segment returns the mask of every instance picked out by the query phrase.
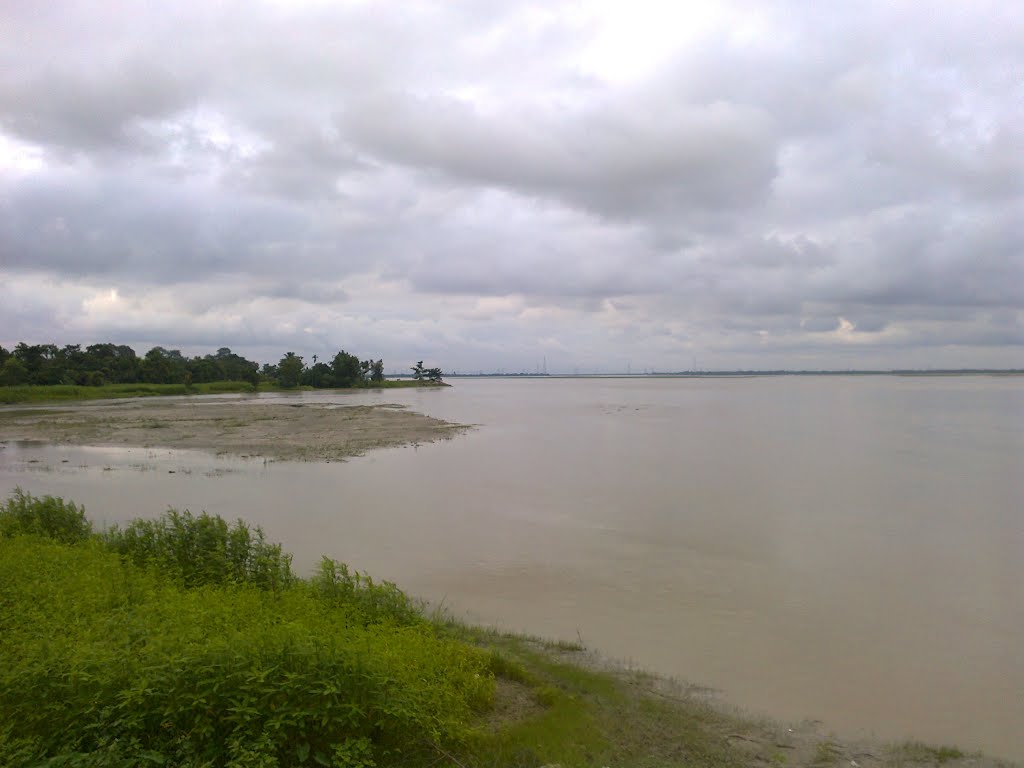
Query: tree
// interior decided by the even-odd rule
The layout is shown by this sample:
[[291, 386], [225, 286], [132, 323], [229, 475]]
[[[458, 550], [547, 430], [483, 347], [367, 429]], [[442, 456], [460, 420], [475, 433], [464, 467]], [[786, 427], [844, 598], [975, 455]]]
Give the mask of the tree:
[[383, 367], [383, 362], [381, 358], [376, 361], [372, 362], [370, 378], [372, 382], [381, 382], [384, 380]]
[[18, 358], [12, 356], [6, 359], [0, 369], [0, 386], [11, 386], [29, 384], [29, 374], [27, 368]]
[[52, 383], [47, 381], [43, 371], [46, 360], [46, 354], [47, 350], [45, 345], [29, 345], [20, 341], [13, 350], [13, 358], [19, 361], [27, 373], [27, 380], [23, 383], [38, 384]]
[[110, 343], [88, 345], [85, 351], [85, 368], [90, 373], [89, 381], [104, 383], [134, 383], [138, 381], [140, 376], [140, 361], [135, 352], [132, 348], [124, 345], [116, 346]]
[[430, 383], [440, 383], [442, 379], [442, 374], [441, 369], [437, 367], [431, 368], [425, 368], [422, 361], [418, 361], [415, 366], [411, 368], [414, 379], [421, 382], [426, 381]]
[[292, 352], [287, 352], [280, 361], [277, 367], [278, 371], [278, 379], [281, 386], [287, 388], [292, 388], [298, 386], [304, 370], [304, 366], [302, 357], [297, 356]]
[[342, 350], [336, 354], [331, 363], [331, 367], [334, 379], [333, 384], [336, 387], [350, 387], [354, 386], [361, 381], [361, 371], [359, 358]]
[[141, 371], [143, 381], [150, 383], [183, 383], [186, 377], [188, 361], [181, 354], [179, 350], [167, 350], [162, 347], [158, 346], [149, 350], [142, 360]]
[[332, 370], [330, 366], [322, 362], [318, 362], [311, 367], [307, 368], [302, 377], [302, 383], [317, 388], [325, 388], [333, 386], [334, 378]]

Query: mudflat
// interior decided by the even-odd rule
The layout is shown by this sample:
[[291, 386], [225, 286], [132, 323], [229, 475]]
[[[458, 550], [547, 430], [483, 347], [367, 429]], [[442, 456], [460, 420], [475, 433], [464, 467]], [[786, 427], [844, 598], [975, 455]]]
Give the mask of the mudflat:
[[450, 438], [469, 427], [429, 417], [393, 404], [348, 406], [303, 403], [287, 404], [252, 401], [192, 399], [158, 402], [152, 400], [108, 403], [88, 403], [48, 408], [0, 409], [0, 441], [31, 440], [77, 445], [156, 447], [205, 450], [213, 453], [263, 457], [276, 460], [320, 461], [337, 460], [359, 455], [371, 449], [431, 442]]

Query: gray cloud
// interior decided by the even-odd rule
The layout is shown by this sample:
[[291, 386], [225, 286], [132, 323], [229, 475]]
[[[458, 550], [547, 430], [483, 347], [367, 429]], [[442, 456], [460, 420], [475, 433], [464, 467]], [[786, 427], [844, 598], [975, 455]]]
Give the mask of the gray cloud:
[[1024, 38], [1024, 10], [1010, 3], [866, 4], [850, 9], [781, 1], [685, 8], [686, 25], [663, 9], [633, 8], [621, 19], [574, 5], [502, 3], [419, 4], [386, 13], [373, 4], [189, 3], [101, 10], [88, 3], [8, 3], [0, 55], [0, 273], [8, 287], [0, 341], [107, 338], [176, 347], [226, 345], [271, 352], [281, 345], [309, 354], [360, 343], [398, 357], [432, 356], [450, 368], [532, 367], [539, 347], [568, 370], [610, 359], [646, 359], [651, 367], [683, 368], [697, 350], [723, 367], [894, 365], [927, 358], [935, 364], [1021, 366], [1024, 283], [1024, 103], [1019, 77]]

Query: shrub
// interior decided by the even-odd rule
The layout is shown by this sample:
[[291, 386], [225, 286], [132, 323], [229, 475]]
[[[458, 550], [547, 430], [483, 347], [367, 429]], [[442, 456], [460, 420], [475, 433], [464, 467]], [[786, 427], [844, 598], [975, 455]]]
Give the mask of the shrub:
[[85, 517], [84, 508], [53, 496], [34, 497], [17, 487], [0, 509], [0, 537], [8, 537], [21, 534], [41, 536], [66, 544], [74, 544], [89, 538], [92, 534], [92, 525]]
[[210, 584], [188, 590], [180, 580], [163, 578], [158, 570], [116, 555], [99, 539], [74, 547], [29, 537], [0, 539], [0, 765], [139, 765], [151, 762], [170, 765], [249, 766], [331, 765], [348, 767], [402, 762], [435, 746], [455, 745], [467, 737], [473, 713], [489, 704], [494, 692], [485, 654], [457, 641], [439, 637], [428, 623], [366, 623], [362, 596], [349, 605], [343, 590], [324, 600], [323, 585], [297, 580], [278, 592], [259, 589], [250, 584]]
[[291, 556], [283, 553], [281, 545], [268, 543], [261, 528], [251, 528], [240, 519], [230, 526], [223, 518], [203, 513], [197, 516], [188, 511], [181, 512], [171, 509], [155, 520], [134, 520], [123, 529], [115, 526], [103, 536], [109, 547], [138, 566], [151, 565], [165, 576], [178, 580], [186, 587], [220, 584], [250, 584], [266, 589], [275, 589], [287, 585], [294, 577], [291, 571]]
[[423, 623], [422, 604], [411, 599], [394, 584], [390, 582], [375, 583], [370, 576], [350, 571], [345, 563], [322, 557], [318, 574], [312, 579], [312, 584], [319, 597], [330, 605], [344, 605], [356, 613], [365, 624], [384, 622], [384, 621], [406, 626]]

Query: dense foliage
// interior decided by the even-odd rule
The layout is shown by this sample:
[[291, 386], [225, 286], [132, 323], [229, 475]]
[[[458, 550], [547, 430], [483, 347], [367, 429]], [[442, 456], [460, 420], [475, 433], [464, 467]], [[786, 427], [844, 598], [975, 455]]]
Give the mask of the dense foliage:
[[329, 363], [320, 362], [317, 355], [313, 355], [313, 366], [306, 366], [302, 357], [288, 351], [276, 366], [264, 365], [261, 372], [265, 376], [276, 381], [283, 387], [288, 388], [302, 385], [317, 388], [341, 388], [361, 386], [370, 383], [378, 383], [384, 381], [383, 360], [361, 360], [341, 349]]
[[62, 499], [49, 496], [37, 498], [25, 493], [19, 488], [14, 491], [0, 510], [0, 538], [7, 538], [18, 535], [35, 535], [66, 544], [72, 544], [87, 540], [93, 535], [91, 523], [85, 518], [84, 508]]
[[291, 556], [283, 553], [281, 545], [268, 543], [261, 528], [253, 529], [240, 520], [231, 525], [221, 517], [203, 513], [197, 516], [188, 511], [181, 512], [172, 509], [156, 520], [134, 520], [123, 529], [116, 526], [102, 536], [108, 546], [127, 560], [139, 566], [153, 566], [164, 575], [175, 579], [186, 587], [247, 583], [266, 589], [276, 589], [289, 585], [294, 579], [290, 568]]
[[378, 584], [328, 559], [313, 580], [292, 577], [287, 556], [241, 522], [231, 526], [216, 517], [173, 512], [158, 521], [138, 522], [105, 535], [92, 534], [80, 507], [49, 497], [38, 499], [17, 491], [0, 510], [0, 765], [92, 766], [157, 764], [183, 766], [366, 766], [399, 763], [424, 752], [455, 746], [469, 736], [472, 714], [490, 705], [494, 685], [485, 654], [440, 633], [393, 584]]
[[79, 345], [58, 346], [53, 344], [29, 345], [20, 341], [11, 352], [0, 346], [0, 386], [35, 385], [59, 385], [99, 386], [109, 384], [195, 384], [222, 381], [244, 381], [254, 384], [258, 382], [258, 364], [231, 352], [229, 348], [221, 348], [214, 354], [201, 357], [186, 358], [177, 350], [168, 350], [158, 346], [151, 349], [140, 359], [131, 347], [109, 343], [95, 344], [83, 348]]
[[[306, 366], [302, 357], [288, 351], [276, 365], [269, 364], [259, 365], [222, 347], [214, 354], [187, 358], [178, 351], [156, 346], [139, 358], [131, 347], [107, 343], [90, 345], [82, 349], [81, 345], [58, 346], [53, 344], [29, 345], [20, 341], [11, 352], [0, 346], [0, 387], [69, 385], [88, 386], [151, 384], [192, 386], [220, 382], [246, 382], [254, 386], [263, 380], [288, 389], [302, 385], [317, 388], [341, 388], [362, 386], [384, 382], [383, 360], [362, 360], [342, 349], [328, 362], [321, 362], [318, 355], [313, 355], [313, 366]], [[423, 369], [421, 361], [413, 370], [415, 379], [441, 380], [440, 368]]]

